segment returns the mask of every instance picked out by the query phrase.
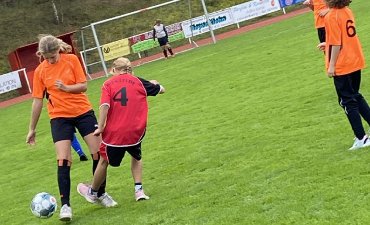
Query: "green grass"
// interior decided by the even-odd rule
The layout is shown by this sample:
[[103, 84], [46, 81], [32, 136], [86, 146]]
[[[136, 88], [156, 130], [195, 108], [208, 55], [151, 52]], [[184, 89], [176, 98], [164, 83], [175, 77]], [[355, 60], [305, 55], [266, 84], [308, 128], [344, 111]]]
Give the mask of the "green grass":
[[[158, 61], [135, 68], [135, 74], [148, 79], [158, 79], [166, 88], [166, 94], [149, 99], [150, 109], [147, 134], [143, 143], [144, 187], [151, 200], [135, 203], [133, 196], [133, 182], [130, 170], [130, 160], [127, 156], [120, 168], [109, 168], [107, 192], [120, 204], [115, 208], [104, 209], [86, 202], [75, 190], [77, 183], [91, 179], [91, 162], [79, 162], [75, 152], [71, 174], [72, 184], [71, 202], [74, 215], [72, 224], [288, 224], [367, 224], [370, 219], [369, 150], [348, 151], [353, 135], [344, 113], [338, 105], [333, 83], [325, 74], [323, 54], [315, 50], [318, 41], [311, 12], [303, 15], [243, 34], [178, 55], [174, 59]], [[32, 101], [28, 101], [0, 110], [0, 156], [1, 224], [61, 224], [57, 219], [59, 212], [48, 220], [40, 220], [34, 217], [29, 209], [30, 200], [38, 192], [46, 191], [58, 197], [55, 152], [51, 138], [48, 115], [44, 109], [37, 128], [37, 145], [31, 148], [25, 144]], [[368, 10], [370, 2], [363, 0], [351, 3], [357, 22], [357, 31], [362, 42], [366, 59], [370, 59], [370, 28]], [[105, 78], [89, 82], [88, 94], [95, 110], [99, 107], [100, 88]], [[362, 94], [369, 99], [370, 72], [367, 68], [363, 71]]]

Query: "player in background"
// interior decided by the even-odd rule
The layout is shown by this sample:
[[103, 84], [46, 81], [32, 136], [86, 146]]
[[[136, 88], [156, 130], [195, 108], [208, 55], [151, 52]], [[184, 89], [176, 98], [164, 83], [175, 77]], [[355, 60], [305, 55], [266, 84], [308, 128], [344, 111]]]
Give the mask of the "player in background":
[[[87, 81], [83, 70], [77, 57], [72, 54], [64, 54], [72, 51], [72, 47], [61, 40], [51, 35], [40, 35], [38, 50], [36, 54], [39, 58], [40, 64], [35, 70], [33, 82], [33, 100], [29, 130], [26, 141], [30, 145], [36, 145], [36, 128], [43, 106], [44, 90], [48, 95], [47, 108], [49, 113], [52, 135], [56, 150], [57, 155], [58, 175], [58, 183], [62, 205], [60, 213], [59, 219], [63, 221], [70, 221], [72, 218], [72, 211], [70, 205], [70, 169], [72, 161], [71, 150], [71, 143], [76, 128], [84, 139], [88, 146], [93, 158], [93, 174], [99, 161], [99, 147], [102, 139], [93, 134], [97, 126], [97, 121], [87, 96], [84, 92], [87, 90]], [[105, 191], [105, 186], [98, 190], [107, 202], [110, 196]]]
[[167, 49], [169, 51], [172, 57], [176, 57], [175, 56], [171, 47], [169, 44], [168, 39], [168, 34], [166, 29], [164, 25], [162, 24], [160, 19], [155, 20], [155, 24], [153, 30], [153, 41], [155, 41], [155, 37], [157, 37], [160, 46], [163, 50], [163, 53], [165, 57], [165, 59], [168, 59]]
[[325, 36], [326, 38], [325, 31], [325, 25], [324, 18], [325, 16], [330, 10], [326, 5], [324, 1], [325, 0], [306, 0], [303, 4], [307, 5], [310, 9], [314, 11], [315, 24], [315, 28], [317, 29], [320, 43], [326, 42], [325, 41]]
[[350, 150], [368, 146], [370, 145], [370, 141], [363, 127], [361, 117], [370, 125], [370, 109], [367, 102], [359, 92], [361, 77], [361, 69], [365, 68], [364, 54], [357, 34], [355, 21], [353, 13], [348, 7], [352, 0], [325, 0], [326, 6], [332, 10], [325, 16], [326, 43], [321, 43], [317, 46], [319, 50], [326, 52], [326, 67], [329, 78], [333, 78], [340, 106], [343, 107], [353, 131], [356, 137], [353, 145]]
[[94, 135], [98, 135], [102, 134], [102, 143], [100, 147], [100, 151], [101, 157], [91, 186], [87, 186], [81, 183], [77, 187], [79, 193], [88, 201], [92, 203], [97, 203], [97, 190], [106, 177], [108, 164], [114, 167], [120, 166], [122, 159], [127, 151], [131, 156], [131, 169], [135, 185], [135, 197], [136, 201], [149, 198], [144, 192], [142, 184], [142, 158], [141, 143], [146, 131], [148, 112], [147, 96], [153, 96], [164, 93], [165, 89], [155, 80], [148, 81], [144, 79], [134, 76], [132, 72], [131, 62], [126, 58], [119, 58], [114, 61], [112, 71], [113, 77], [104, 82], [102, 89], [99, 122], [99, 127], [95, 130]]

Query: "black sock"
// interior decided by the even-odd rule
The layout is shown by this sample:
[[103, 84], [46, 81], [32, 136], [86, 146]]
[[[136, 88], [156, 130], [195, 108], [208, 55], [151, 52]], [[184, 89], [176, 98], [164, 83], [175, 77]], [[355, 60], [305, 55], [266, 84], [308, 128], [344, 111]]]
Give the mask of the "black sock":
[[168, 48], [167, 50], [169, 51], [172, 56], [173, 54], [172, 48]]
[[[100, 155], [99, 152], [95, 154], [92, 154], [93, 164], [93, 174], [94, 174], [100, 159]], [[99, 188], [98, 193], [98, 197], [100, 197], [105, 193], [106, 179], [104, 181]]]
[[70, 178], [70, 172], [71, 162], [67, 160], [63, 159], [65, 160], [58, 160], [58, 182], [60, 194], [62, 205], [67, 204], [69, 207], [70, 205], [70, 189], [71, 185]]
[[167, 50], [164, 49], [163, 52], [164, 56], [167, 58], [168, 57]]

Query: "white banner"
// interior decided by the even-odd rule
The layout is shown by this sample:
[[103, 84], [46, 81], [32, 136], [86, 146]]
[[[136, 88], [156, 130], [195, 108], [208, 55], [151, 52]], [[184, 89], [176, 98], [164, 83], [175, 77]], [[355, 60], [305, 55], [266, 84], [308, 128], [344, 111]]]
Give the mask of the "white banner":
[[0, 76], [0, 94], [14, 90], [19, 88], [22, 87], [18, 72], [16, 70], [15, 72], [11, 72]]
[[254, 0], [252, 1], [246, 2], [242, 4], [231, 7], [231, 12], [232, 12], [235, 23], [237, 23], [257, 17], [276, 11], [280, 10], [280, 5], [278, 1], [279, 0]]
[[[200, 16], [192, 19], [193, 20], [189, 20], [182, 22], [182, 27], [184, 31], [185, 35], [185, 38], [189, 38], [189, 37], [198, 35], [209, 31], [208, 22], [207, 24], [206, 17], [204, 16]], [[213, 30], [233, 24], [234, 24], [234, 21], [231, 13], [229, 9], [225, 9], [209, 14], [209, 18], [211, 22]]]

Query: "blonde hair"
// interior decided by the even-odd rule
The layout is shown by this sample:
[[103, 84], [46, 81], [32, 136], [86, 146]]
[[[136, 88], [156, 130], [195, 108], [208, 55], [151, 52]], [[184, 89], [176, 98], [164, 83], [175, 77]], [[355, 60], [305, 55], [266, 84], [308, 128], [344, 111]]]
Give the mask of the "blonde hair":
[[47, 53], [62, 52], [67, 53], [72, 52], [72, 47], [68, 44], [66, 43], [62, 40], [51, 35], [46, 35], [42, 34], [40, 35], [39, 36], [39, 41], [38, 50], [36, 53], [36, 54], [39, 58], [40, 62], [42, 61], [43, 55], [43, 54]]
[[124, 74], [128, 73], [129, 74], [133, 74], [132, 67], [130, 60], [126, 58], [122, 57], [117, 59], [113, 62], [113, 68], [111, 72], [111, 73], [116, 74]]

